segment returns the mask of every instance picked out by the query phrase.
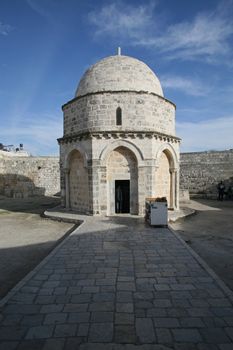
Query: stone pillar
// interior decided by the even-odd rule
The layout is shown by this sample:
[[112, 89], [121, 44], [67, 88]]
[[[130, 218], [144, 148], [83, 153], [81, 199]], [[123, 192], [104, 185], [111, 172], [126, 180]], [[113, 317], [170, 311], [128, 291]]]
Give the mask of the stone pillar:
[[69, 177], [70, 170], [69, 168], [65, 168], [64, 170], [65, 176], [65, 207], [66, 209], [70, 209], [70, 194]]
[[145, 201], [144, 197], [145, 189], [145, 185], [144, 176], [145, 176], [144, 172], [144, 168], [142, 167], [138, 167], [138, 215], [143, 215], [144, 207], [144, 201]]
[[170, 209], [176, 210], [179, 209], [179, 182], [178, 169], [176, 168], [170, 168]]
[[65, 190], [65, 174], [64, 170], [61, 165], [61, 161], [60, 164], [60, 182], [61, 198], [61, 206], [65, 208], [66, 206], [65, 199], [66, 195]]
[[108, 199], [107, 192], [107, 168], [106, 166], [102, 166], [99, 168], [99, 172], [100, 178], [99, 177], [100, 187], [99, 196], [100, 206], [100, 212], [105, 215], [107, 214]]
[[87, 166], [84, 167], [87, 169], [88, 183], [87, 182], [88, 188], [87, 187], [88, 194], [87, 192], [88, 200], [88, 206], [86, 210], [86, 213], [92, 215], [94, 214], [94, 196], [93, 192], [95, 187], [95, 183], [93, 179], [95, 176], [95, 171], [93, 170], [92, 161], [89, 160], [87, 163]]
[[175, 196], [176, 198], [175, 189], [176, 185], [175, 184], [175, 171], [177, 171], [173, 168], [170, 168], [169, 173], [170, 171], [170, 203], [168, 203], [169, 209], [174, 210], [176, 205], [175, 204]]
[[176, 169], [175, 174], [175, 204], [176, 210], [179, 210], [179, 182], [180, 184], [179, 175], [179, 169], [180, 168]]
[[155, 186], [156, 173], [157, 167], [154, 159], [149, 159], [145, 160], [143, 165], [145, 176], [145, 184], [144, 193], [145, 197], [150, 197], [155, 196], [156, 191]]
[[102, 197], [103, 193], [102, 188], [102, 179], [104, 182], [104, 178], [102, 178], [102, 174], [101, 169], [99, 164], [99, 160], [95, 159], [92, 160], [91, 175], [91, 179], [90, 184], [91, 188], [90, 195], [90, 201], [92, 201], [92, 214], [94, 215], [98, 215], [102, 214], [102, 208], [104, 212], [104, 209], [102, 206]]
[[154, 164], [157, 162], [153, 159], [147, 159], [138, 169], [138, 190], [139, 206], [138, 215], [144, 215], [145, 213], [145, 199], [148, 197], [154, 197], [156, 193], [156, 171], [158, 167]]

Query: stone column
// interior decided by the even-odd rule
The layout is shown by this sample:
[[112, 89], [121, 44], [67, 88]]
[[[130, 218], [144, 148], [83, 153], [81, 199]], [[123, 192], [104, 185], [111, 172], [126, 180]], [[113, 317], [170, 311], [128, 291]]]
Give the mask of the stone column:
[[65, 176], [65, 207], [66, 209], [70, 209], [70, 198], [69, 177], [70, 170], [69, 168], [65, 168], [64, 170]]
[[93, 159], [92, 161], [92, 165], [90, 175], [91, 176], [90, 183], [91, 188], [90, 189], [90, 201], [92, 201], [92, 214], [95, 215], [100, 215], [101, 213], [101, 198], [102, 192], [101, 187], [102, 179], [101, 170], [98, 159]]
[[170, 203], [168, 203], [168, 208], [172, 210], [174, 210], [174, 197], [175, 193], [174, 189], [175, 185], [174, 180], [174, 169], [170, 168], [169, 170], [170, 176]]
[[171, 210], [177, 209], [177, 169], [175, 168], [170, 168], [170, 204], [169, 206]]
[[109, 198], [108, 198], [107, 179], [107, 167], [105, 166], [99, 166], [99, 193], [98, 191], [100, 210], [100, 214], [105, 215], [107, 215], [108, 205]]
[[154, 159], [147, 159], [143, 162], [145, 163], [141, 166], [144, 168], [145, 178], [145, 197], [150, 197], [155, 196], [156, 191], [155, 186], [156, 172], [157, 168], [156, 163]]
[[139, 166], [138, 169], [138, 215], [144, 215], [145, 209], [145, 198], [146, 194], [145, 181], [145, 170], [143, 166]]
[[179, 169], [176, 169], [175, 174], [175, 204], [176, 210], [179, 210], [179, 186], [180, 182], [179, 175]]

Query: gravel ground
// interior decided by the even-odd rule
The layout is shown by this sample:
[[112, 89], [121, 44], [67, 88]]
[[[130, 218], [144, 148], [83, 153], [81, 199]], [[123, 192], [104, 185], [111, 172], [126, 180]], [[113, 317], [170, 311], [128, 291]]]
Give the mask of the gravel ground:
[[53, 197], [46, 197], [22, 199], [8, 199], [1, 197], [0, 200], [0, 298], [4, 296], [9, 290], [29, 272], [45, 257], [66, 234], [73, 226], [73, 224], [53, 221], [47, 219], [41, 218], [40, 214], [44, 212], [47, 208], [53, 207], [59, 203], [59, 198]]
[[174, 230], [178, 232], [181, 236], [203, 259], [227, 285], [233, 292], [233, 201], [226, 201], [220, 202], [216, 200], [196, 200], [190, 202], [187, 206], [196, 210], [196, 215], [179, 220], [171, 225]]

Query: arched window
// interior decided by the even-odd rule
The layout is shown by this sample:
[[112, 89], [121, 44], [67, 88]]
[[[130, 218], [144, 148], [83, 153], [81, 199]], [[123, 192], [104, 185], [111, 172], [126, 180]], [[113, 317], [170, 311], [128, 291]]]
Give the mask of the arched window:
[[116, 110], [116, 125], [122, 125], [122, 111], [120, 107], [119, 106]]

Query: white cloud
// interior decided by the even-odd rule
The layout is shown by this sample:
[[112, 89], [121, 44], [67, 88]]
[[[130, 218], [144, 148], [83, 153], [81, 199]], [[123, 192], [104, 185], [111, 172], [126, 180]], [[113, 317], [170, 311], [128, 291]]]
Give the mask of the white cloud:
[[[163, 52], [168, 53], [170, 58], [183, 59], [194, 59], [204, 57], [209, 60], [215, 60], [215, 55], [219, 55], [221, 56], [229, 54], [231, 51], [231, 47], [228, 41], [233, 33], [232, 21], [227, 16], [214, 13], [206, 13], [204, 14], [199, 14], [190, 22], [183, 22], [169, 26], [163, 36], [157, 39], [152, 40], [149, 44], [158, 48]], [[147, 44], [145, 40], [144, 44]]]
[[132, 6], [120, 2], [103, 6], [100, 11], [98, 10], [90, 12], [88, 16], [89, 21], [96, 26], [97, 30], [95, 31], [95, 35], [110, 35], [114, 37], [128, 37], [137, 41], [141, 36], [145, 29], [152, 25], [152, 13], [156, 3], [154, 2], [148, 5]]
[[9, 142], [15, 145], [19, 143], [23, 143], [26, 147], [29, 152], [33, 154], [45, 154], [49, 155], [57, 153], [58, 149], [57, 143], [56, 139], [62, 136], [63, 133], [62, 128], [62, 117], [57, 115], [43, 114], [39, 115], [33, 115], [29, 118], [24, 118], [16, 124], [11, 127], [8, 125], [1, 127], [1, 131], [4, 138], [3, 142]]
[[217, 9], [211, 12], [199, 13], [189, 21], [182, 21], [178, 23], [171, 24], [166, 27], [161, 25], [161, 14], [155, 12], [155, 2], [139, 6], [132, 5], [127, 5], [121, 2], [113, 3], [103, 6], [100, 10], [92, 11], [89, 15], [89, 20], [96, 28], [96, 35], [108, 35], [116, 38], [121, 42], [125, 42], [129, 45], [134, 45], [156, 49], [158, 52], [165, 53], [167, 59], [193, 60], [200, 59], [204, 59], [209, 62], [216, 62], [219, 57], [226, 57], [232, 53], [232, 48], [229, 41], [232, 37], [233, 31], [232, 19], [227, 10], [231, 8], [232, 4], [231, 0], [221, 3]]
[[210, 88], [208, 87], [200, 81], [196, 79], [186, 78], [178, 76], [168, 76], [164, 75], [166, 76], [162, 76], [160, 80], [163, 87], [164, 88], [181, 91], [187, 95], [198, 96], [205, 96], [210, 92]]
[[233, 116], [228, 116], [230, 117], [225, 117], [197, 122], [176, 122], [177, 135], [182, 138], [181, 149], [182, 152], [214, 150], [220, 150], [229, 149], [233, 148], [232, 134], [233, 126]]
[[6, 36], [8, 35], [11, 30], [13, 30], [13, 27], [7, 24], [2, 24], [4, 23], [0, 22], [0, 34]]

